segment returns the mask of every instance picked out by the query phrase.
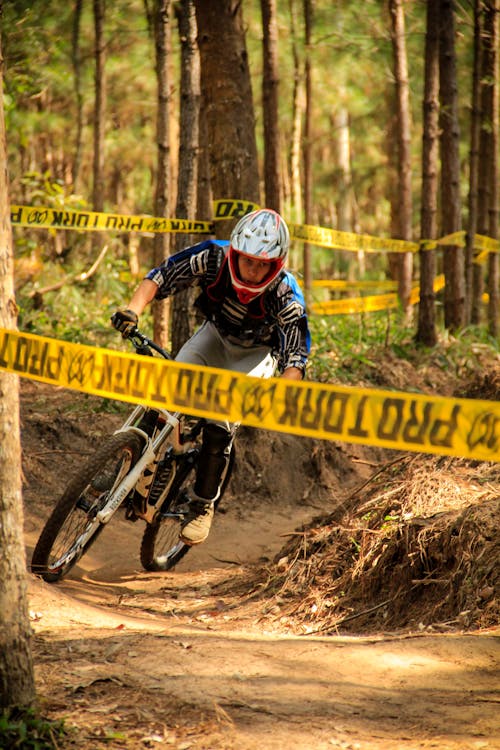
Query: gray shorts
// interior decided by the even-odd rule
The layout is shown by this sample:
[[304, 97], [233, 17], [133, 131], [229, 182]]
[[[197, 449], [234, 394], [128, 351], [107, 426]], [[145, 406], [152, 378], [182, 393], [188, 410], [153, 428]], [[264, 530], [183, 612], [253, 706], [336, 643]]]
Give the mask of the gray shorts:
[[[182, 346], [175, 359], [180, 362], [224, 369], [244, 373], [252, 376], [266, 378], [271, 377], [276, 373], [277, 361], [268, 346], [260, 346], [246, 347], [229, 340], [223, 337], [212, 322], [206, 321], [188, 341]], [[231, 431], [231, 425], [227, 422], [213, 421]]]

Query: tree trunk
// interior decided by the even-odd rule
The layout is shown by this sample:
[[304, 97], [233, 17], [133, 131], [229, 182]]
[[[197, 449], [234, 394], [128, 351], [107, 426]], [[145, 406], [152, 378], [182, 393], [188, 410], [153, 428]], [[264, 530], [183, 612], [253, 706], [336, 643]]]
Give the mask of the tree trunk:
[[[177, 16], [181, 53], [180, 112], [179, 162], [177, 191], [176, 218], [194, 219], [196, 215], [200, 109], [200, 62], [197, 44], [197, 30], [194, 0], [181, 0], [178, 6]], [[187, 289], [175, 295], [172, 301], [171, 350], [174, 356], [193, 332], [194, 320], [191, 301], [193, 290]], [[175, 249], [178, 250], [196, 241], [192, 236], [177, 234], [175, 238]]]
[[[171, 0], [155, 0], [154, 9], [154, 18], [155, 58], [158, 94], [157, 107], [157, 146], [158, 150], [156, 187], [154, 211], [157, 217], [168, 217], [170, 212], [170, 163], [169, 118], [170, 92], [169, 78], [170, 20]], [[153, 330], [154, 339], [163, 347], [168, 348], [169, 332], [169, 304], [164, 302], [153, 302]], [[169, 235], [165, 233], [156, 233], [154, 239], [154, 265], [158, 266], [169, 254]]]
[[202, 96], [200, 102], [199, 127], [198, 175], [196, 205], [197, 203], [197, 219], [208, 221], [212, 218], [213, 213], [212, 206], [213, 199], [210, 176], [210, 153], [206, 120], [204, 109], [204, 100]]
[[[440, 33], [439, 56], [440, 91], [441, 166], [441, 194], [442, 232], [444, 236], [460, 231], [461, 223], [459, 136], [455, 42], [455, 16], [453, 0], [441, 0], [439, 29]], [[445, 282], [444, 299], [445, 327], [453, 332], [462, 328], [465, 320], [465, 297], [464, 256], [462, 248], [455, 244], [444, 246], [443, 253]]]
[[473, 11], [474, 19], [473, 60], [472, 93], [472, 106], [470, 128], [469, 181], [468, 210], [468, 223], [466, 237], [465, 262], [465, 285], [466, 301], [465, 320], [468, 325], [472, 319], [472, 308], [480, 309], [481, 300], [473, 302], [474, 249], [475, 235], [477, 231], [478, 209], [478, 181], [479, 159], [481, 88], [480, 76], [482, 48], [481, 35], [481, 0], [474, 0], [474, 6]]
[[[421, 230], [421, 240], [429, 240], [437, 238], [438, 155], [439, 147], [439, 40], [438, 29], [440, 0], [427, 0], [427, 11], [425, 51], [425, 75], [423, 109], [422, 183]], [[434, 283], [436, 272], [435, 250], [420, 249], [420, 295], [416, 341], [421, 344], [431, 347], [437, 343], [435, 319], [435, 302]]]
[[83, 0], [75, 0], [74, 13], [72, 43], [72, 60], [74, 76], [74, 85], [76, 105], [76, 122], [75, 149], [72, 172], [72, 189], [74, 193], [78, 193], [82, 151], [83, 121], [83, 98], [81, 88], [81, 65], [80, 42], [80, 30]]
[[352, 187], [349, 116], [347, 109], [340, 104], [333, 116], [332, 128], [334, 135], [336, 182], [336, 190], [337, 194], [336, 201], [337, 229], [341, 231], [353, 232], [353, 210]]
[[[35, 696], [34, 674], [31, 651], [30, 629], [26, 588], [26, 568], [23, 531], [22, 477], [19, 414], [19, 381], [17, 375], [0, 371], [0, 645], [0, 709], [11, 706], [26, 707], [33, 703]], [[0, 41], [0, 328], [15, 329], [17, 310], [14, 294], [13, 269], [13, 250], [10, 214], [6, 140], [3, 101], [3, 59]]]
[[[351, 163], [351, 153], [349, 113], [345, 107], [340, 104], [333, 116], [332, 130], [334, 134], [335, 166], [336, 177], [335, 181], [336, 193], [335, 209], [336, 213], [336, 225], [338, 230], [348, 232], [354, 232], [354, 208], [355, 204], [353, 190]], [[335, 253], [334, 258], [341, 267], [347, 266], [347, 278], [351, 280], [362, 278], [366, 270], [366, 261], [364, 249], [359, 249], [355, 254], [342, 251]], [[339, 99], [341, 102], [343, 90], [339, 86]]]
[[[488, 115], [490, 122], [490, 197], [488, 209], [489, 216], [488, 227], [488, 235], [494, 239], [498, 239], [499, 217], [498, 150], [499, 146], [499, 89], [498, 72], [499, 50], [499, 0], [485, 0], [485, 60], [488, 73], [487, 77], [488, 101]], [[488, 255], [488, 290], [489, 294], [488, 309], [488, 326], [491, 336], [496, 339], [499, 333], [499, 255], [496, 251]]]
[[105, 121], [106, 90], [105, 67], [105, 47], [104, 34], [105, 0], [93, 0], [95, 36], [95, 100], [94, 123], [94, 149], [93, 172], [93, 207], [95, 211], [101, 212], [104, 208], [104, 187]]
[[[304, 139], [304, 224], [312, 224], [312, 135], [312, 81], [311, 58], [311, 37], [313, 17], [312, 0], [304, 0], [305, 54], [305, 116]], [[304, 290], [306, 303], [310, 303], [311, 299], [313, 274], [312, 269], [311, 245], [305, 241], [303, 251], [303, 262]]]
[[[480, 59], [479, 132], [478, 177], [477, 210], [477, 221], [476, 230], [478, 234], [487, 235], [489, 227], [489, 214], [491, 178], [490, 172], [491, 158], [491, 133], [490, 108], [491, 103], [490, 90], [490, 83], [488, 79], [488, 56], [487, 51], [488, 45], [486, 23], [485, 3], [481, 2], [480, 8], [479, 33], [481, 48], [479, 54]], [[482, 321], [484, 284], [484, 263], [473, 263], [472, 278], [471, 323], [475, 325], [480, 325]]]
[[[294, 0], [289, 0], [290, 16], [290, 30], [292, 47], [293, 65], [292, 123], [290, 150], [290, 186], [291, 212], [292, 220], [299, 222], [303, 221], [302, 198], [301, 171], [300, 167], [301, 157], [302, 119], [304, 115], [304, 91], [302, 67], [298, 49], [297, 33], [295, 26], [295, 17]], [[290, 262], [292, 267], [298, 267], [300, 259], [296, 250], [292, 244]]]
[[279, 84], [278, 61], [278, 34], [276, 14], [276, 0], [261, 0], [262, 23], [263, 29], [263, 117], [265, 205], [281, 213], [280, 147], [280, 133], [278, 104]]
[[[399, 204], [397, 213], [399, 226], [398, 239], [412, 241], [412, 192], [411, 179], [412, 175], [411, 162], [411, 121], [409, 101], [409, 87], [405, 32], [404, 12], [401, 0], [389, 0], [389, 8], [391, 20], [391, 34], [393, 53], [396, 96], [398, 158], [397, 162], [398, 182], [397, 199]], [[413, 253], [398, 254], [397, 260], [398, 276], [398, 293], [405, 318], [409, 321], [411, 314], [410, 298], [413, 266]]]
[[[198, 29], [198, 41], [201, 58], [201, 78], [209, 151], [211, 185], [214, 199], [231, 198], [260, 203], [259, 178], [253, 100], [241, 3], [234, 0], [195, 0]], [[228, 237], [234, 222], [217, 222], [216, 229], [218, 237]]]
[[[106, 49], [104, 35], [105, 7], [105, 0], [93, 0], [95, 40], [95, 67], [94, 78], [95, 88], [94, 119], [93, 192], [92, 198], [94, 211], [99, 212], [104, 211], [105, 195], [105, 151], [106, 107]], [[102, 232], [91, 233], [90, 241], [93, 254], [99, 255], [105, 243], [105, 238]]]

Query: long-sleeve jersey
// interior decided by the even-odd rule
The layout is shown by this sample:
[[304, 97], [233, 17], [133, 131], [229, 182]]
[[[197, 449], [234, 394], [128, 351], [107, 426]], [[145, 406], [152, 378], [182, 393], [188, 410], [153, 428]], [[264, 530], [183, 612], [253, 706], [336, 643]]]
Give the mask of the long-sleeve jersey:
[[212, 321], [223, 336], [234, 343], [247, 347], [267, 344], [278, 356], [278, 366], [281, 372], [290, 367], [298, 368], [304, 372], [310, 350], [310, 339], [304, 298], [295, 278], [289, 271], [283, 271], [268, 289], [248, 304], [240, 303], [232, 286], [227, 262], [228, 242], [220, 240], [207, 240], [170, 256], [159, 267], [151, 270], [146, 277], [158, 285], [156, 299], [162, 299], [191, 286], [198, 286], [201, 290], [195, 304], [207, 320]]

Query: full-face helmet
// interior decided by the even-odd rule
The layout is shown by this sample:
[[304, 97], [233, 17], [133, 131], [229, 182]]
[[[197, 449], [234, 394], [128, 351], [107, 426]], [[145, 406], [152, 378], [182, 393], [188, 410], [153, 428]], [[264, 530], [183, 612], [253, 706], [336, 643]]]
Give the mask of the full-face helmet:
[[[271, 209], [259, 209], [242, 217], [235, 227], [231, 235], [228, 258], [231, 281], [240, 302], [247, 304], [267, 289], [276, 278], [283, 268], [288, 254], [290, 240], [288, 228], [285, 222], [278, 213]], [[264, 262], [269, 264], [269, 270], [260, 283], [252, 283], [242, 279], [239, 271], [238, 260], [239, 256], [243, 256]]]

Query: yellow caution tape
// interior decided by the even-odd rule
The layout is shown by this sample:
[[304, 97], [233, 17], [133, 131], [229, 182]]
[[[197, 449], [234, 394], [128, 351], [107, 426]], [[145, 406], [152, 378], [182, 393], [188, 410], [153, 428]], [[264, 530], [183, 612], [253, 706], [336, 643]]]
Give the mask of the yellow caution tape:
[[184, 219], [173, 219], [144, 216], [133, 216], [87, 211], [78, 211], [41, 207], [31, 207], [11, 205], [11, 221], [13, 225], [40, 228], [49, 228], [67, 230], [106, 231], [157, 233], [173, 232], [182, 233], [214, 233], [214, 222], [196, 221]]
[[490, 254], [490, 250], [484, 250], [474, 255], [473, 262], [474, 264], [481, 265], [485, 263], [488, 259]]
[[232, 199], [220, 199], [213, 201], [213, 206], [214, 220], [224, 220], [234, 218], [240, 218], [246, 214], [260, 208], [261, 207], [252, 202]]
[[[348, 298], [311, 303], [310, 307], [312, 312], [323, 315], [348, 314], [366, 312], [371, 312], [399, 308], [400, 302], [397, 293], [389, 293], [381, 295], [373, 295], [364, 297]], [[414, 286], [410, 293], [410, 304], [418, 304], [420, 297], [420, 286]], [[435, 293], [439, 291], [445, 286], [445, 279], [444, 275], [440, 275], [435, 278], [433, 288]]]
[[[214, 221], [204, 221], [181, 219], [61, 209], [50, 207], [11, 205], [11, 221], [13, 225], [40, 228], [49, 228], [63, 230], [136, 232], [147, 233], [166, 233], [215, 234], [215, 221], [239, 218], [249, 212], [260, 208], [255, 202], [231, 199], [219, 199], [213, 202]], [[289, 227], [291, 239], [312, 243], [322, 247], [353, 252], [363, 251], [370, 253], [388, 252], [395, 253], [415, 253], [421, 250], [435, 249], [440, 245], [465, 245], [465, 231], [460, 231], [436, 240], [423, 240], [415, 242], [344, 232], [325, 227], [292, 223]], [[476, 234], [475, 239], [475, 247], [491, 252], [499, 252], [500, 244], [498, 240]]]
[[362, 250], [369, 253], [386, 251], [391, 252], [417, 252], [420, 244], [407, 241], [383, 238], [334, 230], [329, 228], [309, 225], [289, 224], [290, 235], [292, 239], [306, 241], [323, 247], [355, 252]]
[[0, 369], [43, 382], [113, 399], [184, 412], [195, 415], [243, 423], [249, 426], [322, 439], [379, 446], [387, 448], [495, 461], [500, 460], [500, 403], [477, 400], [443, 398], [417, 394], [292, 381], [281, 378], [259, 379], [236, 372], [202, 367], [76, 344], [0, 328]]
[[314, 302], [310, 305], [312, 312], [322, 315], [347, 314], [366, 312], [371, 312], [397, 308], [400, 304], [396, 293], [388, 293], [388, 294], [374, 295], [363, 297], [353, 297], [344, 299], [330, 300], [322, 302]]
[[446, 245], [464, 247], [465, 245], [465, 232], [462, 230], [445, 236], [436, 240], [437, 245]]
[[328, 279], [324, 280], [317, 279], [312, 281], [312, 288], [326, 288], [342, 290], [345, 289], [371, 289], [375, 288], [382, 289], [388, 289], [393, 290], [397, 288], [397, 282], [390, 280], [361, 280], [357, 281], [353, 280]]
[[500, 241], [483, 235], [476, 234], [474, 238], [474, 248], [484, 251], [486, 253], [500, 252]]
[[254, 210], [259, 207], [253, 202], [233, 200], [218, 200], [213, 203], [214, 211], [214, 221], [202, 221], [182, 219], [174, 219], [136, 215], [126, 215], [89, 211], [83, 211], [60, 209], [49, 207], [34, 207], [15, 205], [11, 205], [11, 221], [13, 225], [40, 228], [47, 228], [69, 230], [136, 232], [147, 233], [190, 233], [213, 234], [215, 230], [215, 221], [241, 217], [250, 211]]

